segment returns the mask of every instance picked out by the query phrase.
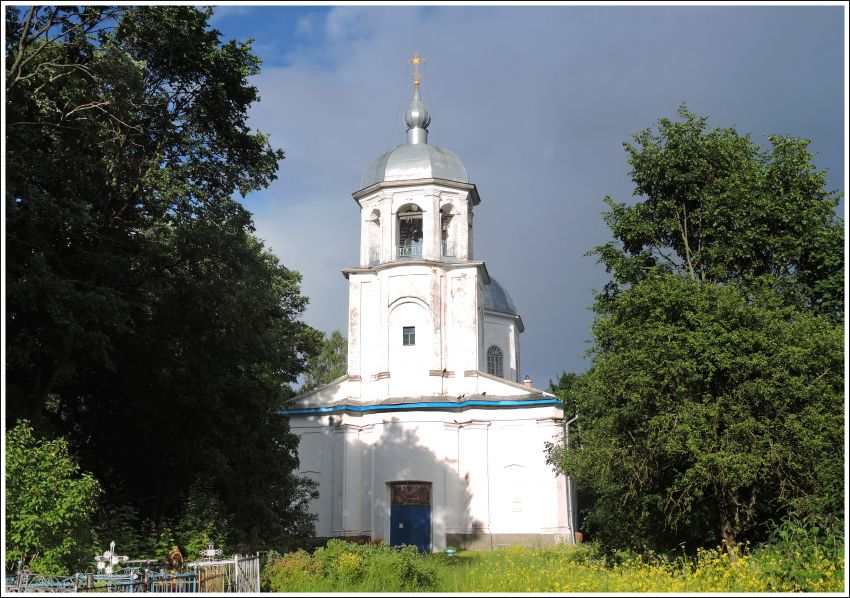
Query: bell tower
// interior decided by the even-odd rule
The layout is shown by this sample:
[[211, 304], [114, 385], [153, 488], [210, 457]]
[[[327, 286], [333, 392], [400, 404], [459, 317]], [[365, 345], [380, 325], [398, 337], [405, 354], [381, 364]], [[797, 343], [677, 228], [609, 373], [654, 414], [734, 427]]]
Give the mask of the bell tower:
[[[480, 202], [475, 186], [468, 183], [465, 167], [453, 152], [426, 143], [431, 117], [421, 100], [417, 76], [413, 97], [403, 119], [408, 142], [379, 157], [369, 168], [362, 179], [361, 188], [354, 196], [361, 208], [361, 267], [370, 267], [403, 259], [418, 259], [455, 262], [472, 260], [472, 224], [473, 206]], [[364, 195], [364, 191], [372, 189], [376, 184], [384, 187], [379, 195]]]
[[432, 119], [420, 96], [419, 56], [414, 56], [414, 94], [403, 116], [407, 142], [376, 159], [363, 175], [360, 189], [352, 194], [360, 209], [361, 241], [359, 267], [342, 271], [349, 281], [349, 343], [348, 380], [357, 383], [361, 400], [391, 396], [441, 395], [475, 390], [469, 385], [482, 360], [481, 329], [483, 288], [491, 282], [484, 263], [473, 259], [472, 234], [473, 209], [481, 202], [475, 185], [469, 183], [466, 170], [459, 158], [447, 149], [428, 144], [428, 130]]

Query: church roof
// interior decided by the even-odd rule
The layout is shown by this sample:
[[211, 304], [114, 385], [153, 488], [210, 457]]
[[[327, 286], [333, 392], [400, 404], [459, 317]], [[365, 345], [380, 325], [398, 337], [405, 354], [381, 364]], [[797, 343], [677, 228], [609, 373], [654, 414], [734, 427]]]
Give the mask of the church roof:
[[484, 290], [484, 309], [513, 315], [518, 315], [515, 305], [510, 295], [502, 285], [491, 276], [489, 285], [485, 285]]
[[402, 144], [377, 158], [369, 167], [364, 174], [361, 181], [361, 189], [365, 188], [380, 182], [436, 178], [465, 183], [469, 183], [466, 170], [460, 159], [452, 152], [441, 147], [425, 144]]
[[458, 396], [446, 395], [398, 396], [394, 397], [363, 399], [350, 395], [347, 376], [343, 376], [324, 386], [313, 390], [296, 398], [291, 406], [278, 412], [287, 415], [317, 415], [344, 412], [366, 413], [381, 411], [408, 411], [435, 410], [450, 411], [483, 408], [493, 408], [497, 409], [551, 406], [562, 408], [563, 402], [551, 393], [539, 389], [526, 387], [522, 384], [477, 370], [476, 375], [478, 392]]
[[466, 170], [460, 159], [451, 151], [427, 143], [428, 127], [431, 122], [431, 117], [421, 100], [417, 81], [412, 100], [403, 118], [407, 131], [408, 143], [396, 147], [377, 158], [366, 170], [361, 180], [361, 190], [380, 182], [411, 180], [434, 178], [464, 183], [469, 183]]
[[343, 402], [325, 406], [301, 406], [278, 410], [280, 414], [291, 416], [306, 415], [325, 415], [345, 412], [364, 413], [384, 411], [424, 411], [428, 410], [449, 411], [463, 411], [469, 409], [493, 408], [500, 409], [547, 407], [563, 408], [563, 402], [557, 397], [539, 391], [533, 394], [529, 393], [517, 396], [491, 396], [477, 395], [456, 397], [434, 396], [410, 398], [400, 398], [360, 405], [353, 402]]

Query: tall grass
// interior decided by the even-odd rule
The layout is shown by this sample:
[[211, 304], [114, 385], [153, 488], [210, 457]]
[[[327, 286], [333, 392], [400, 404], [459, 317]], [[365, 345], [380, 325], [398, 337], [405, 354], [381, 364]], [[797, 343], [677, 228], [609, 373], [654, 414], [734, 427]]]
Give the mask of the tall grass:
[[622, 559], [606, 558], [597, 546], [587, 545], [574, 548], [556, 548], [545, 550], [510, 548], [495, 552], [470, 554], [466, 563], [459, 560], [456, 566], [443, 568], [440, 574], [440, 590], [452, 592], [674, 592], [748, 592], [795, 591], [839, 592], [843, 589], [844, 568], [842, 555], [829, 556], [821, 551], [811, 552], [807, 561], [790, 559], [788, 553], [774, 548], [740, 552], [731, 556], [723, 549], [699, 550], [695, 558], [683, 557], [672, 559], [654, 556], [648, 558], [638, 555]]
[[790, 591], [842, 592], [844, 584], [843, 552], [818, 545], [808, 546], [783, 542], [730, 555], [722, 549], [699, 550], [695, 557], [666, 558], [657, 556], [623, 555], [617, 558], [606, 556], [597, 544], [541, 549], [512, 547], [492, 552], [461, 552], [454, 555], [421, 555], [412, 548], [395, 549], [384, 546], [361, 546], [335, 540], [311, 555], [303, 551], [288, 554], [267, 566], [263, 572], [264, 589], [278, 592], [689, 592], [755, 592]]
[[263, 590], [277, 592], [405, 592], [435, 591], [437, 587], [438, 561], [417, 552], [416, 548], [408, 546], [398, 549], [383, 545], [362, 545], [349, 543], [339, 540], [331, 540], [325, 547], [317, 549], [312, 555], [302, 550], [287, 554], [275, 561], [268, 563], [262, 573]]

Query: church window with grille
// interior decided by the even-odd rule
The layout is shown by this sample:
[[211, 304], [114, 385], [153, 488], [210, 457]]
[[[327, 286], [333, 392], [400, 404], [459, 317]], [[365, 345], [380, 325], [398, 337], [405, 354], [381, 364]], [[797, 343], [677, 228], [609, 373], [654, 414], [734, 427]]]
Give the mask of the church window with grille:
[[404, 326], [403, 329], [403, 346], [415, 346], [415, 327], [411, 326]]
[[499, 377], [503, 377], [503, 351], [497, 346], [494, 345], [489, 347], [487, 354], [487, 370], [488, 374], [494, 375]]

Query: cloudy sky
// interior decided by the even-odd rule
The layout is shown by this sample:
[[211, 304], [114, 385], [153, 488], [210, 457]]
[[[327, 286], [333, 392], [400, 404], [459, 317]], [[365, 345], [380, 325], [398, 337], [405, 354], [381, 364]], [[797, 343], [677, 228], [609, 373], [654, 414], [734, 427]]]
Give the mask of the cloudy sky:
[[540, 387], [565, 370], [585, 370], [593, 292], [606, 282], [605, 270], [584, 253], [610, 238], [600, 216], [606, 194], [620, 201], [633, 201], [623, 142], [661, 117], [674, 117], [680, 102], [718, 127], [733, 126], [764, 144], [771, 133], [811, 138], [817, 167], [829, 170], [829, 188], [845, 191], [844, 92], [844, 8], [837, 6], [633, 6], [523, 6], [333, 7], [229, 5], [217, 7], [213, 23], [227, 38], [254, 39], [254, 50], [263, 60], [262, 73], [254, 80], [263, 98], [253, 109], [251, 125], [271, 135], [272, 143], [287, 152], [274, 185], [244, 200], [254, 214], [258, 233], [288, 267], [303, 273], [303, 292], [311, 298], [305, 321], [323, 331], [346, 328], [347, 285], [339, 270], [358, 263], [358, 208], [351, 197], [369, 163], [380, 154], [405, 141], [402, 119], [413, 89], [407, 61], [416, 50], [426, 59], [421, 95], [432, 116], [429, 142], [452, 150], [461, 158], [482, 199], [475, 218], [475, 254], [510, 292], [525, 322], [522, 369]]

